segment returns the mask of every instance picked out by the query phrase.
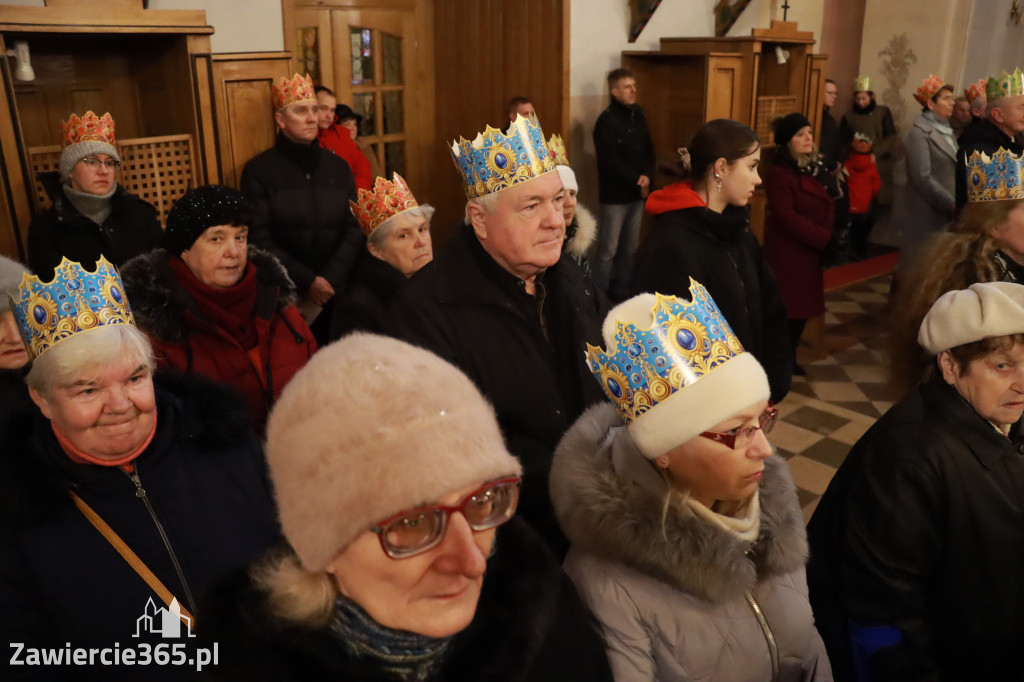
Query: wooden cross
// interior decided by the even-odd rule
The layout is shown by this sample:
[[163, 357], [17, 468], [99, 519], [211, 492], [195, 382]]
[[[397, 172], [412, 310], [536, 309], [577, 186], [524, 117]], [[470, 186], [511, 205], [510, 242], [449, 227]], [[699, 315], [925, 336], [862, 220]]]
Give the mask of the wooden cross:
[[788, 5], [788, 0], [784, 0], [783, 4], [781, 6], [784, 12], [783, 18], [783, 22], [787, 20], [788, 10], [790, 7], [789, 3]]

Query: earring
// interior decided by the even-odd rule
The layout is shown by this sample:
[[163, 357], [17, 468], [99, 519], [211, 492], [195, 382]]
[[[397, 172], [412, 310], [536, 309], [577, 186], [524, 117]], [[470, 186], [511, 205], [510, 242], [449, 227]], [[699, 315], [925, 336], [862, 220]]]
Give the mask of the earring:
[[720, 176], [716, 172], [715, 176], [716, 186], [718, 191], [721, 192], [722, 188], [722, 180]]
[[666, 458], [662, 458], [659, 460], [659, 464], [663, 467], [667, 467], [668, 465], [668, 459]]

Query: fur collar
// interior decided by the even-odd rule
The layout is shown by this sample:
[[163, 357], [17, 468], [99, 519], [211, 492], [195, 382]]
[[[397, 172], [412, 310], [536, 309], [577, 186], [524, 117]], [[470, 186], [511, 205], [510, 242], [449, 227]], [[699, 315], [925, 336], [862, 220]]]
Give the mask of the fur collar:
[[[49, 422], [32, 404], [17, 415], [8, 415], [0, 432], [0, 439], [5, 445], [0, 454], [0, 528], [43, 521], [71, 504], [66, 491], [77, 483], [61, 464], [65, 457], [52, 433]], [[246, 437], [251, 437], [251, 420], [242, 397], [229, 387], [212, 381], [201, 375], [160, 372], [155, 377], [159, 429], [149, 449], [164, 447], [176, 448], [178, 443], [188, 443], [187, 447], [215, 456], [219, 453], [233, 452]]]
[[572, 238], [567, 241], [565, 251], [575, 259], [585, 255], [596, 238], [597, 234], [597, 221], [593, 214], [579, 203], [576, 208], [575, 219], [578, 227]]
[[[148, 253], [140, 255], [125, 263], [120, 272], [131, 306], [139, 327], [165, 343], [183, 343], [190, 333], [184, 314], [193, 304], [189, 296], [177, 281], [167, 264], [170, 255], [165, 249], [156, 249]], [[248, 249], [248, 260], [257, 268], [257, 281], [260, 289], [277, 289], [277, 309], [283, 309], [297, 301], [296, 287], [279, 260], [269, 252], [250, 245]]]
[[628, 566], [707, 602], [718, 603], [740, 597], [766, 578], [795, 571], [806, 562], [808, 552], [802, 515], [786, 462], [776, 455], [767, 460], [760, 490], [761, 518], [759, 538], [751, 545], [696, 517], [685, 505], [670, 508], [662, 524], [663, 498], [616, 474], [611, 464], [609, 430], [623, 425], [612, 405], [606, 403], [589, 408], [568, 432], [556, 450], [551, 475], [551, 495], [563, 531], [576, 548]]

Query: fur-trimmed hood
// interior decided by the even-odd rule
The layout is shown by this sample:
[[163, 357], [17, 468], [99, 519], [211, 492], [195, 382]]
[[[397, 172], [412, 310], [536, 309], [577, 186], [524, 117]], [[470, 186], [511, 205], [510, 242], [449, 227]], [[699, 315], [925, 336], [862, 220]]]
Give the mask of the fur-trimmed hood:
[[[131, 307], [139, 327], [166, 343], [181, 343], [189, 336], [189, 330], [184, 313], [193, 307], [193, 302], [183, 287], [179, 284], [167, 263], [171, 256], [165, 249], [156, 249], [149, 253], [140, 255], [127, 262], [120, 271]], [[258, 287], [277, 289], [277, 309], [281, 310], [297, 301], [296, 286], [278, 259], [271, 253], [250, 245], [247, 258], [256, 268]]]
[[808, 553], [804, 524], [795, 489], [786, 462], [775, 454], [766, 460], [759, 495], [761, 508], [759, 537], [752, 545], [695, 516], [686, 505], [672, 505], [663, 516], [664, 498], [637, 483], [620, 476], [612, 466], [612, 447], [628, 448], [641, 457], [629, 437], [612, 405], [603, 403], [587, 410], [563, 438], [555, 453], [550, 480], [552, 500], [563, 531], [576, 548], [625, 565], [701, 599], [718, 603], [740, 597], [764, 579], [798, 570], [806, 561]]
[[597, 237], [597, 221], [593, 214], [581, 204], [577, 204], [575, 216], [576, 229], [573, 235], [567, 240], [564, 251], [575, 259], [585, 255]]

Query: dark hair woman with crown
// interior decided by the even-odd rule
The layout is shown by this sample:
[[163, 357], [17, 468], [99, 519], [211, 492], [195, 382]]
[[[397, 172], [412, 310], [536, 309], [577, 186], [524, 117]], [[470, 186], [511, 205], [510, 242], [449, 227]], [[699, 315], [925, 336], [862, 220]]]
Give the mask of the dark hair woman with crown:
[[680, 161], [664, 169], [682, 180], [650, 194], [644, 209], [655, 217], [634, 277], [634, 293], [649, 292], [686, 295], [692, 277], [705, 285], [744, 347], [758, 359], [767, 372], [773, 402], [779, 402], [789, 391], [793, 367], [786, 313], [776, 280], [763, 255], [761, 245], [750, 230], [748, 203], [761, 180], [757, 172], [761, 149], [757, 135], [751, 128], [730, 119], [715, 119], [701, 126], [687, 148], [679, 149]]

